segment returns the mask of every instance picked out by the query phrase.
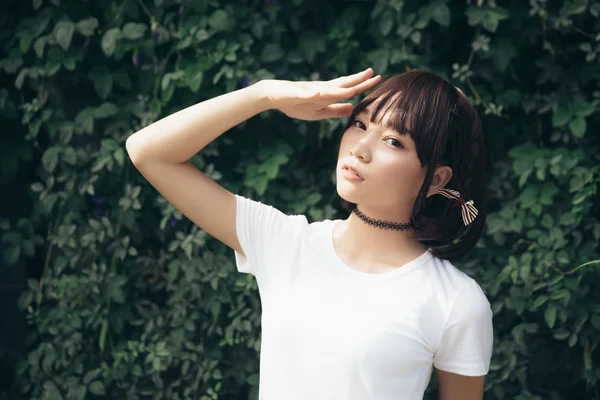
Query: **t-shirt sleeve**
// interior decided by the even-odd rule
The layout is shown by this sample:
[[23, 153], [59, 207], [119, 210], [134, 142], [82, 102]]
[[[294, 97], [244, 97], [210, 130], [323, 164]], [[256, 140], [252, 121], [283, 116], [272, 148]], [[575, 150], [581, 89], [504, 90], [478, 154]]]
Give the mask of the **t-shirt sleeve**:
[[493, 344], [493, 327], [492, 322], [493, 314], [490, 304], [482, 290], [475, 280], [471, 280], [460, 293], [451, 311], [444, 330], [436, 353], [434, 357], [434, 365], [436, 369], [467, 376], [482, 376], [488, 374], [491, 359]]
[[306, 217], [302, 215], [287, 215], [276, 208], [235, 194], [236, 200], [236, 230], [238, 239], [244, 255], [234, 250], [236, 266], [239, 272], [253, 274], [259, 282], [268, 276], [277, 273], [272, 268], [285, 268], [274, 264], [285, 264], [290, 254], [294, 253], [308, 224]]

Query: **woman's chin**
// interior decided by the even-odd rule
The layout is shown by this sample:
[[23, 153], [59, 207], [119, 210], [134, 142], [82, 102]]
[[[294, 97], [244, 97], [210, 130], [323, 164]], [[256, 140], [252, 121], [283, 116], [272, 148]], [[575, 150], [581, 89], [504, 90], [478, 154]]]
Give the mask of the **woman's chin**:
[[336, 190], [338, 195], [344, 200], [351, 203], [358, 203], [360, 197], [358, 191], [355, 187], [346, 187], [346, 185], [340, 184], [338, 183], [336, 186]]

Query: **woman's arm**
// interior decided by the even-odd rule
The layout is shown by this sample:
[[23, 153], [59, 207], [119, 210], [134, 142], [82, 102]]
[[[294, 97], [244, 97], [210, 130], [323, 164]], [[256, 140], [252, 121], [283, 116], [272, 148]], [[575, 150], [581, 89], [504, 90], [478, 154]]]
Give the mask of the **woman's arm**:
[[173, 164], [184, 163], [227, 130], [263, 111], [271, 109], [266, 91], [262, 90], [260, 83], [219, 96], [191, 106], [170, 115], [136, 132], [127, 139], [126, 146], [129, 155], [133, 163], [138, 166], [150, 163], [168, 163]]
[[483, 397], [484, 383], [485, 376], [466, 376], [448, 372], [442, 370], [436, 369], [436, 373], [438, 382], [438, 395], [439, 400], [482, 400]]
[[129, 137], [126, 142], [126, 149], [133, 163], [143, 176], [172, 204], [192, 221], [209, 234], [243, 255], [236, 233], [236, 203], [235, 196], [212, 180], [188, 162], [191, 157], [227, 130], [263, 111], [276, 108], [291, 117], [308, 120], [315, 120], [348, 115], [352, 110], [351, 103], [335, 104], [340, 101], [348, 99], [374, 87], [381, 80], [379, 76], [372, 78], [373, 71], [369, 69], [360, 73], [325, 82], [297, 82], [273, 80], [265, 80], [243, 89], [228, 93], [189, 107], [168, 116], [140, 130]]

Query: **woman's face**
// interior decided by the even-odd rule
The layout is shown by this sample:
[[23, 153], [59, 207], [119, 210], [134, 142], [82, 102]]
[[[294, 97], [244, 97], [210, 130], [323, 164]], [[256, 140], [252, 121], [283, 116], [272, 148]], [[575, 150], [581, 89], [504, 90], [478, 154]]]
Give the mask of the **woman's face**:
[[[391, 218], [402, 213], [404, 217], [410, 213], [426, 175], [426, 167], [422, 167], [417, 155], [415, 144], [409, 134], [402, 134], [384, 126], [388, 115], [384, 116], [381, 125], [369, 122], [371, 110], [374, 104], [372, 104], [356, 116], [351, 125], [344, 133], [341, 142], [336, 171], [336, 186], [338, 194], [345, 200], [377, 213], [382, 212]], [[354, 175], [344, 169], [344, 165], [349, 165], [355, 169], [362, 179], [355, 179]]]

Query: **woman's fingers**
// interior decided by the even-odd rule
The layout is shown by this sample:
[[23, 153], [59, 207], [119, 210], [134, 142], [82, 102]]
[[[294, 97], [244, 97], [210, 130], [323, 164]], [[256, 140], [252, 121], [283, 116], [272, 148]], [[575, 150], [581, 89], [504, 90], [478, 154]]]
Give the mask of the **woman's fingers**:
[[347, 116], [351, 114], [354, 106], [350, 103], [339, 103], [330, 105], [319, 111], [320, 117], [324, 118], [339, 118]]
[[352, 87], [356, 93], [355, 95], [357, 95], [365, 92], [373, 88], [381, 82], [382, 78], [380, 75], [376, 76], [356, 85], [356, 86]]
[[310, 98], [310, 100], [315, 102], [318, 104], [329, 104], [345, 100], [361, 94], [377, 85], [381, 80], [381, 76], [377, 76], [369, 79], [355, 86], [347, 88], [342, 88], [334, 86], [320, 85]]
[[365, 70], [352, 75], [340, 77], [332, 80], [326, 81], [328, 84], [332, 84], [344, 88], [348, 88], [356, 85], [364, 81], [372, 76], [374, 72], [372, 68], [369, 68]]
[[340, 88], [333, 86], [325, 86], [319, 88], [318, 92], [312, 100], [320, 104], [330, 104], [334, 102], [336, 103], [340, 101], [346, 100], [363, 93], [375, 87], [381, 80], [381, 75], [376, 76], [355, 86], [347, 88]]

